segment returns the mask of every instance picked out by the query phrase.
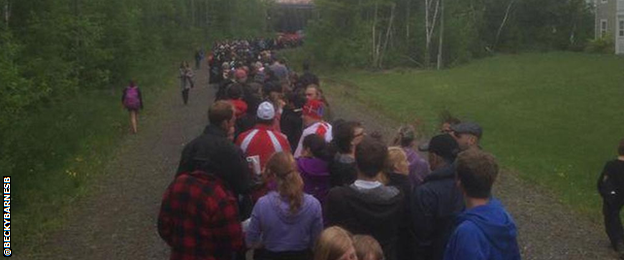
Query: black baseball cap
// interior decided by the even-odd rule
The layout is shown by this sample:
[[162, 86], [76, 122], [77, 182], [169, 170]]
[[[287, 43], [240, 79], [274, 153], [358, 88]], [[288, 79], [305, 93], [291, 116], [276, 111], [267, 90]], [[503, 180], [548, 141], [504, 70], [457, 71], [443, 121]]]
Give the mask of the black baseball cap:
[[438, 155], [448, 160], [454, 160], [459, 152], [459, 147], [456, 141], [451, 135], [447, 134], [442, 134], [433, 137], [429, 142], [429, 143], [425, 145], [419, 146], [419, 151], [425, 151], [433, 153]]

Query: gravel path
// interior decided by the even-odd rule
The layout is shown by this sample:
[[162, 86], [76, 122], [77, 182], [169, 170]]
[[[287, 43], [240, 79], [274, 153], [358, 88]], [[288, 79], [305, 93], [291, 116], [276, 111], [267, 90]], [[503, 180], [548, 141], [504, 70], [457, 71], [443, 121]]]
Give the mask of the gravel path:
[[94, 186], [90, 196], [81, 200], [74, 207], [66, 228], [51, 236], [44, 247], [43, 254], [33, 257], [37, 259], [168, 259], [169, 249], [157, 234], [156, 223], [162, 195], [167, 186], [173, 178], [184, 144], [200, 134], [207, 123], [207, 110], [213, 99], [213, 89], [207, 87], [207, 69], [196, 71], [196, 87], [191, 90], [188, 106], [183, 106], [179, 86], [173, 86], [165, 92], [159, 100], [153, 100], [145, 106], [152, 111], [139, 118], [139, 134], [126, 136], [102, 175]]
[[[601, 219], [590, 221], [587, 216], [581, 215], [570, 208], [557, 201], [553, 195], [536, 186], [528, 184], [518, 178], [519, 173], [504, 170], [500, 175], [494, 189], [495, 196], [501, 200], [515, 220], [519, 231], [519, 242], [524, 259], [532, 260], [561, 259], [596, 260], [617, 259], [617, 255], [611, 249], [603, 227]], [[382, 133], [385, 141], [390, 141], [400, 124], [374, 111], [353, 98], [353, 92], [357, 90], [357, 86], [345, 86], [331, 80], [328, 88], [334, 88], [327, 91], [333, 95], [329, 97], [335, 118], [354, 118], [362, 121], [368, 133], [375, 131]]]
[[[159, 237], [156, 228], [156, 220], [162, 194], [173, 177], [184, 144], [200, 134], [207, 121], [206, 114], [214, 90], [205, 86], [207, 70], [203, 70], [197, 77], [197, 87], [191, 91], [189, 106], [182, 106], [178, 87], [171, 87], [160, 101], [147, 106], [151, 111], [140, 119], [139, 134], [126, 137], [105, 170], [105, 174], [96, 181], [90, 196], [81, 200], [74, 207], [66, 228], [51, 235], [49, 241], [43, 241], [42, 253], [28, 258], [37, 259], [168, 259], [169, 248]], [[524, 259], [616, 259], [611, 251], [599, 220], [591, 221], [563, 205], [546, 192], [520, 181], [517, 174], [506, 171], [502, 173], [495, 189], [496, 196], [502, 200], [516, 220], [520, 235], [520, 243]], [[331, 90], [334, 96], [330, 97], [333, 111], [337, 118], [347, 118], [361, 120], [369, 132], [380, 131], [389, 141], [398, 124], [344, 95], [345, 90]]]

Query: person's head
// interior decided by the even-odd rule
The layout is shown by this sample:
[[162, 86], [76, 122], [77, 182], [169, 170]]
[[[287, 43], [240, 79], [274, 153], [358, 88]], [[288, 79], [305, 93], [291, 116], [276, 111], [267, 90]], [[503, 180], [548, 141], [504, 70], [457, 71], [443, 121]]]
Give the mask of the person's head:
[[321, 121], [324, 113], [324, 106], [322, 102], [318, 100], [308, 100], [304, 106], [302, 112], [302, 116], [303, 122], [306, 127], [313, 124], [314, 123]]
[[624, 156], [624, 139], [621, 139], [618, 147], [618, 155], [620, 156]]
[[231, 84], [227, 89], [227, 95], [229, 99], [238, 99], [242, 98], [243, 94], [243, 92], [242, 85], [235, 83], [236, 84]]
[[316, 85], [312, 84], [313, 85], [306, 86], [305, 95], [308, 100], [319, 100], [321, 99], [321, 95], [319, 89], [320, 88]]
[[459, 153], [456, 164], [458, 185], [463, 192], [465, 197], [472, 198], [486, 199], [490, 197], [492, 186], [496, 179], [499, 171], [499, 169], [496, 158], [490, 154], [477, 149], [472, 149]]
[[403, 125], [405, 126], [401, 126], [398, 130], [397, 135], [394, 140], [394, 145], [398, 145], [402, 147], [412, 147], [413, 144], [415, 140], [416, 132], [413, 126], [409, 125]]
[[348, 121], [335, 124], [332, 133], [333, 138], [332, 140], [339, 153], [345, 154], [349, 154], [354, 153], [354, 149], [361, 141], [365, 134], [361, 123], [353, 121]]
[[235, 117], [235, 109], [232, 104], [226, 101], [221, 100], [213, 103], [209, 109], [208, 115], [210, 124], [213, 125], [218, 126], [222, 129], [228, 133], [228, 136], [234, 133]]
[[271, 125], [273, 124], [275, 115], [275, 109], [272, 103], [266, 101], [261, 103], [258, 107], [256, 112], [257, 116], [257, 122], [258, 124]]
[[353, 244], [352, 235], [347, 231], [337, 226], [331, 226], [333, 227], [326, 228], [319, 236], [315, 244], [313, 252], [314, 252], [313, 260], [357, 260], [357, 258]]
[[129, 86], [132, 87], [136, 87], [136, 85], [135, 80], [130, 80], [129, 82]]
[[434, 171], [452, 163], [455, 159], [459, 151], [459, 147], [455, 139], [451, 135], [447, 134], [442, 134], [436, 136], [431, 139], [425, 151], [428, 151], [428, 155], [430, 167], [431, 170]]
[[355, 235], [353, 238], [353, 243], [356, 253], [358, 260], [383, 260], [384, 258], [383, 251], [379, 243], [372, 236], [366, 235]]
[[478, 147], [482, 134], [482, 128], [478, 124], [471, 122], [464, 122], [454, 125], [452, 125], [451, 128], [452, 135], [456, 140], [461, 150], [466, 150], [472, 148]]
[[243, 69], [237, 69], [234, 74], [236, 82], [240, 83], [244, 83], [247, 82], [247, 72]]
[[327, 145], [324, 139], [318, 135], [314, 134], [310, 134], [305, 137], [302, 144], [304, 150], [302, 154], [305, 157], [313, 157], [323, 159], [325, 159], [327, 150]]
[[358, 170], [358, 178], [371, 180], [372, 179], [376, 179], [379, 173], [383, 171], [388, 154], [388, 150], [386, 145], [378, 140], [371, 137], [365, 136], [361, 142], [356, 146], [355, 155], [355, 159]]
[[302, 206], [303, 200], [303, 181], [297, 171], [295, 160], [291, 154], [286, 152], [278, 152], [271, 156], [265, 167], [265, 176], [271, 179], [275, 179], [277, 183], [277, 190], [281, 197], [288, 201], [291, 214], [296, 214]]
[[441, 122], [440, 127], [440, 132], [443, 133], [449, 133], [453, 130], [451, 130], [451, 126], [454, 125], [461, 123], [462, 122], [458, 119], [452, 116], [449, 111], [445, 110], [440, 115]]
[[386, 161], [386, 165], [385, 172], [390, 173], [397, 173], [407, 175], [409, 174], [409, 164], [407, 160], [407, 156], [401, 147], [396, 146], [394, 147], [388, 147], [388, 157]]

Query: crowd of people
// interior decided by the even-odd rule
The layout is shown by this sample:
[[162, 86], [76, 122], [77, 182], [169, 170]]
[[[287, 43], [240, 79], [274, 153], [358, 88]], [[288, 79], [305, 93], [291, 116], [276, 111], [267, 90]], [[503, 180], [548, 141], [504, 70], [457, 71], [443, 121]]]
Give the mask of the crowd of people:
[[[313, 259], [318, 260], [489, 259], [520, 259], [516, 228], [513, 220], [498, 201], [492, 197], [491, 190], [499, 171], [496, 159], [479, 146], [483, 130], [477, 123], [446, 119], [440, 133], [421, 145], [417, 144], [417, 131], [412, 125], [401, 126], [389, 147], [379, 134], [368, 134], [364, 126], [354, 118], [334, 119], [318, 79], [305, 63], [303, 73], [298, 74], [289, 68], [286, 62], [269, 49], [248, 41], [231, 41], [216, 44], [210, 56], [210, 82], [216, 87], [216, 97], [208, 112], [209, 123], [203, 133], [185, 146], [175, 178], [164, 193], [158, 220], [158, 232], [171, 248], [171, 259]], [[187, 63], [180, 67], [186, 73]]]

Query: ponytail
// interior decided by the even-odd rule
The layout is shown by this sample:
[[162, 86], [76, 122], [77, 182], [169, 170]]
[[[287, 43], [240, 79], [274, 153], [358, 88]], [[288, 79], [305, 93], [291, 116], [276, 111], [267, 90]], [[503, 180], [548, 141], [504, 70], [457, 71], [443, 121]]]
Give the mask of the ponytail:
[[290, 153], [279, 152], [271, 156], [266, 166], [266, 170], [269, 176], [274, 175], [277, 183], [277, 190], [281, 197], [288, 201], [291, 214], [296, 214], [302, 206], [303, 202], [303, 181], [296, 169], [295, 161], [293, 157]]

